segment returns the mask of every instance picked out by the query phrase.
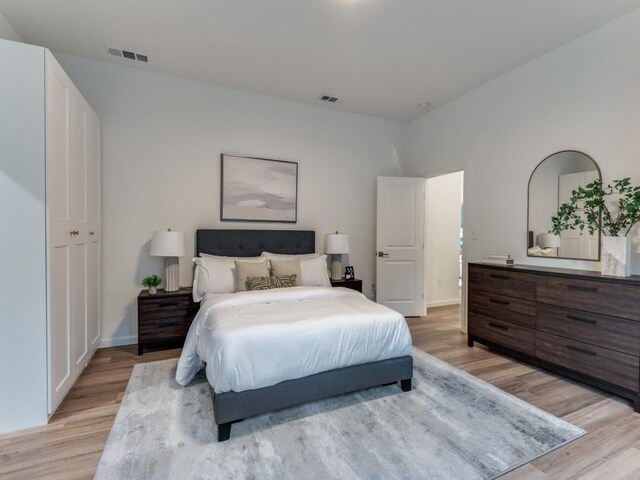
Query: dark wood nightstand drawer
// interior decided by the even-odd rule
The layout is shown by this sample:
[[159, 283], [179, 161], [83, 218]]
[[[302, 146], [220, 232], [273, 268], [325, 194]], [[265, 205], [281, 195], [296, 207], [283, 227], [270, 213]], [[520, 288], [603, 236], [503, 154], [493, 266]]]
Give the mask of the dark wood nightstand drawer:
[[586, 343], [632, 355], [640, 356], [640, 322], [548, 305], [540, 304], [538, 309], [537, 326], [539, 330]]
[[533, 356], [535, 355], [536, 334], [534, 330], [508, 322], [497, 320], [474, 313], [470, 311], [468, 320], [469, 326], [469, 334], [480, 339], [479, 341], [485, 340], [496, 343], [527, 354]]
[[529, 301], [486, 292], [482, 292], [474, 289], [469, 292], [469, 307], [470, 311], [492, 318], [522, 325], [531, 328], [535, 328], [536, 324], [536, 303]]
[[182, 289], [175, 292], [165, 292], [160, 289], [156, 295], [149, 295], [147, 291], [143, 291], [138, 298], [138, 353], [142, 354], [145, 345], [152, 343], [175, 343], [184, 339], [199, 308], [199, 304], [192, 301], [191, 289]]
[[636, 320], [640, 320], [640, 299], [637, 288], [625, 285], [588, 280], [548, 277], [538, 287], [538, 301], [544, 303], [580, 310]]
[[362, 280], [358, 279], [350, 280], [346, 280], [342, 279], [340, 280], [330, 280], [332, 287], [340, 287], [352, 289], [358, 291], [362, 293]]
[[469, 288], [530, 301], [536, 301], [536, 277], [532, 275], [509, 271], [508, 268], [484, 268], [481, 266], [469, 265]]
[[537, 332], [536, 349], [536, 354], [538, 358], [607, 382], [634, 391], [638, 391], [640, 380], [640, 359], [637, 357], [583, 343], [554, 335]]

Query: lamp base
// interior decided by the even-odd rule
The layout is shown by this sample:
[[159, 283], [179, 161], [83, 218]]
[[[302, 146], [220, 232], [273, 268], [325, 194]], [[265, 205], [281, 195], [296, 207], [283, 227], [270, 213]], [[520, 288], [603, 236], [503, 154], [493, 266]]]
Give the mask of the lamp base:
[[165, 292], [171, 292], [179, 290], [179, 261], [178, 257], [165, 257], [165, 266], [164, 287]]
[[331, 270], [331, 280], [341, 280], [344, 276], [343, 274], [344, 270], [342, 260], [342, 255], [338, 255], [332, 255]]

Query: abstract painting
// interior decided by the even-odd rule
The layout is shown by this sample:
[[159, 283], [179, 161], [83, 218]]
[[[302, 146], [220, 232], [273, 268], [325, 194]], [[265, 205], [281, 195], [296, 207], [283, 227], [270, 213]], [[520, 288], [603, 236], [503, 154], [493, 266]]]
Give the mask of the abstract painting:
[[287, 223], [295, 223], [297, 219], [297, 186], [298, 166], [297, 162], [275, 160], [228, 154], [221, 154], [221, 209], [220, 216], [222, 221], [280, 222]]

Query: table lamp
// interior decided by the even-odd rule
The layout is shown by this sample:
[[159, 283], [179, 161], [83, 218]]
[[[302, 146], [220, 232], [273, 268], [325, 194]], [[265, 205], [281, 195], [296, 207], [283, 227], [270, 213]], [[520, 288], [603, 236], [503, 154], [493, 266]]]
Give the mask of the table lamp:
[[[556, 249], [562, 247], [561, 239], [559, 236], [552, 233], [541, 233], [538, 238], [539, 243], [541, 248], [552, 248]], [[557, 256], [557, 250], [556, 253]]]
[[153, 234], [150, 252], [151, 256], [156, 256], [165, 257], [164, 291], [170, 292], [179, 290], [179, 259], [177, 258], [185, 255], [185, 249], [184, 234], [181, 232], [177, 232], [169, 230], [163, 231], [155, 231]]
[[325, 253], [332, 255], [331, 268], [331, 280], [338, 280], [342, 279], [344, 270], [342, 260], [342, 255], [350, 252], [349, 243], [349, 239], [347, 234], [339, 234], [336, 230], [336, 234], [327, 234], [325, 242]]

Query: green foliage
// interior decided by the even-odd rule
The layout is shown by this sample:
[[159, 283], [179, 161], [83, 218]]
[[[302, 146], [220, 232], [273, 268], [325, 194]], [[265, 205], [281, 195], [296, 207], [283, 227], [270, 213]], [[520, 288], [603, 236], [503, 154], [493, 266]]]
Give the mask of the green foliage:
[[607, 236], [626, 236], [634, 225], [640, 221], [640, 186], [632, 186], [629, 178], [623, 178], [604, 186], [600, 178], [585, 186], [573, 191], [570, 200], [560, 206], [557, 215], [552, 217], [553, 233], [558, 235], [565, 230], [574, 230], [578, 229], [582, 231], [586, 228], [591, 235], [598, 231]]
[[155, 275], [150, 275], [145, 277], [144, 277], [142, 281], [142, 285], [149, 288], [150, 287], [156, 287], [161, 284], [162, 280], [161, 276]]

